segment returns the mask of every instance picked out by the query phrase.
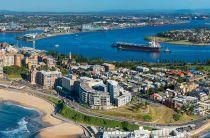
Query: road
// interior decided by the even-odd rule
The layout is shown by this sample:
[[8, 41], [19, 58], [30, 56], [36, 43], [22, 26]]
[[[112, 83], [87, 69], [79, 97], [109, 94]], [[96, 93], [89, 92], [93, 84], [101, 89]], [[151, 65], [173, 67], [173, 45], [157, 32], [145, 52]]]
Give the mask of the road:
[[[65, 96], [49, 94], [41, 92], [43, 91], [37, 87], [33, 87], [28, 83], [27, 82], [23, 84], [26, 85], [27, 87], [21, 90], [17, 90], [15, 91], [30, 93], [46, 100], [46, 96], [52, 96], [56, 98], [58, 98], [64, 100], [65, 104], [71, 108], [83, 114], [94, 117], [98, 117], [99, 118], [112, 120], [119, 121], [126, 121], [130, 123], [134, 123], [145, 126], [148, 126], [159, 129], [168, 128], [170, 127], [171, 128], [181, 127], [189, 125], [195, 124], [198, 126], [200, 126], [205, 123], [206, 120], [210, 119], [210, 115], [203, 117], [197, 120], [185, 123], [179, 124], [166, 124], [168, 125], [162, 124], [154, 123], [139, 121], [131, 119], [128, 119], [120, 117], [116, 117], [104, 115], [98, 114], [100, 113], [93, 112], [89, 109], [86, 108], [71, 100], [70, 100], [71, 98]], [[151, 101], [138, 97], [139, 98], [142, 100], [147, 102], [151, 104], [160, 105], [157, 103], [155, 103]], [[10, 89], [14, 90], [15, 89], [9, 88], [6, 89]]]

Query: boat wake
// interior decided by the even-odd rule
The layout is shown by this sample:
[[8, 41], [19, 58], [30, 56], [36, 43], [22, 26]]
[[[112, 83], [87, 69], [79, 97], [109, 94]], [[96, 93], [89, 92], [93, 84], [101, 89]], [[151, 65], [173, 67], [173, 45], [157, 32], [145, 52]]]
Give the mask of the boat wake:
[[18, 138], [22, 138], [22, 136], [30, 133], [27, 127], [28, 122], [27, 122], [25, 118], [22, 118], [18, 123], [18, 127], [14, 129], [10, 130], [2, 131], [0, 131], [0, 136], [2, 137], [15, 138], [13, 137]]

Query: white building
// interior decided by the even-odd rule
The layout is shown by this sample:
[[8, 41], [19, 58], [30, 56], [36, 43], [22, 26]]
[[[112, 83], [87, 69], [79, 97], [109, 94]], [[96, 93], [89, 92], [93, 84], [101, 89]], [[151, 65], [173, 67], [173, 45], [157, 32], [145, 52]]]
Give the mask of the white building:
[[67, 75], [69, 76], [62, 77], [62, 87], [67, 90], [69, 91], [73, 91], [74, 89], [74, 84], [76, 80], [76, 76], [74, 75]]
[[115, 101], [116, 101], [116, 105], [119, 107], [120, 106], [126, 105], [128, 103], [132, 100], [132, 97], [130, 92], [124, 92], [126, 93], [122, 93], [124, 94], [122, 95], [118, 97], [117, 97]]
[[145, 67], [139, 66], [137, 66], [136, 69], [137, 71], [142, 72], [148, 72], [149, 70], [150, 69]]
[[110, 93], [112, 101], [115, 97], [116, 99], [119, 95], [119, 87], [118, 82], [117, 82], [113, 80], [109, 80], [107, 81], [108, 83], [107, 87], [108, 85], [108, 92]]
[[150, 138], [150, 134], [151, 132], [147, 130], [144, 130], [143, 127], [140, 127], [139, 130], [135, 130], [132, 132], [125, 132], [117, 130], [115, 131], [105, 131], [102, 136], [102, 138]]
[[[84, 103], [89, 105], [91, 108], [96, 109], [106, 109], [110, 108], [110, 96], [106, 89], [103, 89], [104, 86], [103, 81], [99, 80], [90, 79], [86, 79], [82, 81], [81, 80], [79, 87], [79, 95], [80, 101]], [[100, 87], [97, 87], [98, 86]]]

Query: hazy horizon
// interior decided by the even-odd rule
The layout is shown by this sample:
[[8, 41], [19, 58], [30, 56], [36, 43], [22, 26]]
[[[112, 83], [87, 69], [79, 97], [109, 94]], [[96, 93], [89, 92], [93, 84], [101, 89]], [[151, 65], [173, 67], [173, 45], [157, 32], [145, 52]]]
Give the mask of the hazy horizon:
[[208, 0], [171, 0], [131, 0], [133, 1], [125, 0], [87, 0], [61, 0], [57, 1], [47, 0], [38, 0], [34, 1], [24, 0], [0, 0], [1, 4], [0, 6], [0, 10], [16, 11], [33, 12], [90, 12], [97, 11], [118, 10], [170, 10], [191, 9], [191, 10], [198, 9], [210, 9], [210, 1]]

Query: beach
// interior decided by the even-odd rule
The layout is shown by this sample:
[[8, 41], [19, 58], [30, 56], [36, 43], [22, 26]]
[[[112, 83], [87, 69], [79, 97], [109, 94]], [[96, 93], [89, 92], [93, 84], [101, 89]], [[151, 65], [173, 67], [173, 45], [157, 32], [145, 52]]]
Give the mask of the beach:
[[48, 102], [44, 100], [34, 96], [24, 93], [16, 92], [4, 89], [0, 89], [0, 101], [9, 101], [20, 104], [20, 105], [31, 108], [35, 109], [43, 113], [42, 120], [45, 123], [50, 125], [50, 127], [45, 128], [39, 131], [39, 132], [37, 135], [37, 137], [46, 138], [57, 138], [72, 137], [76, 137], [84, 134], [84, 130], [79, 126], [75, 124], [71, 123], [68, 123], [56, 118], [51, 115], [54, 111], [54, 106]]

